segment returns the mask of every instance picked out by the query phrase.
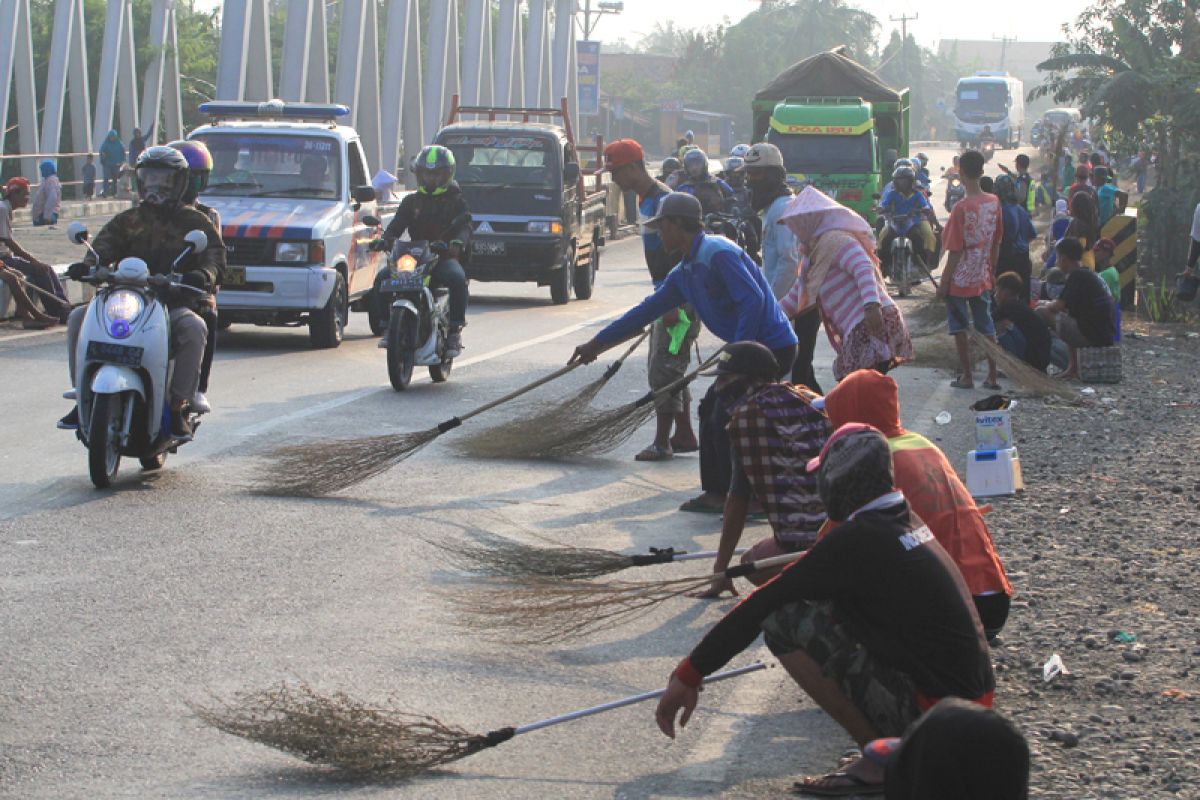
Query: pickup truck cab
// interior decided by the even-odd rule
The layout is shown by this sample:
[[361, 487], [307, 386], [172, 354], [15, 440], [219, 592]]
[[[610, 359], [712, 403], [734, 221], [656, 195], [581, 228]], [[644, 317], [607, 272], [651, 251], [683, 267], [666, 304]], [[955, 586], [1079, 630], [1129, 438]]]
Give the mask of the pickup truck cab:
[[[607, 194], [596, 173], [594, 186], [589, 187], [581, 171], [579, 151], [574, 142], [564, 110], [459, 107], [455, 97], [449, 123], [437, 134], [435, 142], [448, 147], [456, 155], [456, 179], [464, 194], [473, 219], [473, 234], [464, 267], [469, 278], [481, 281], [535, 282], [540, 286], [549, 286], [554, 304], [568, 303], [572, 293], [580, 300], [591, 298], [604, 240]], [[531, 121], [530, 117], [562, 117], [563, 125]], [[487, 120], [455, 121], [460, 114], [488, 115]], [[522, 121], [498, 121], [496, 115], [524, 117]], [[597, 164], [604, 147], [597, 141]]]
[[367, 250], [375, 231], [362, 220], [376, 213], [375, 194], [357, 132], [336, 121], [349, 113], [345, 106], [274, 102], [213, 102], [199, 106], [213, 121], [192, 131], [190, 139], [202, 141], [213, 154], [214, 168], [200, 201], [219, 211], [228, 266], [217, 300], [221, 322], [277, 326], [308, 326], [312, 346], [320, 348], [337, 347], [342, 340], [351, 303], [357, 303], [370, 292], [381, 255]]

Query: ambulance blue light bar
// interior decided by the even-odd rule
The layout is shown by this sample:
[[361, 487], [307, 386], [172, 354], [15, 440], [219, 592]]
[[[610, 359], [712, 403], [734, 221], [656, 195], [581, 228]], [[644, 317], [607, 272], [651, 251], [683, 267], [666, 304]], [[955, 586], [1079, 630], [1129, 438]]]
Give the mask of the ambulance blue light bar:
[[216, 118], [253, 119], [283, 119], [334, 120], [350, 115], [350, 110], [347, 106], [339, 104], [324, 104], [289, 102], [276, 99], [264, 102], [218, 101], [204, 103], [199, 106], [200, 113]]

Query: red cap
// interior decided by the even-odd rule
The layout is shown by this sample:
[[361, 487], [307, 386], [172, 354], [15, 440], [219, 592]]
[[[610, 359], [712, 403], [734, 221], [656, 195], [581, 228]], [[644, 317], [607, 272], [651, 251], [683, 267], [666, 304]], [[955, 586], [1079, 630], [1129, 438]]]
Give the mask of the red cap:
[[29, 191], [31, 187], [30, 182], [26, 178], [18, 176], [11, 178], [4, 186], [6, 193], [9, 193], [16, 189], [21, 188]]
[[1106, 250], [1110, 252], [1115, 252], [1116, 245], [1112, 239], [1108, 238], [1102, 238], [1093, 246], [1093, 250]]
[[642, 146], [636, 141], [632, 139], [620, 139], [610, 143], [604, 150], [605, 168], [611, 170], [622, 167], [635, 162], [644, 161], [645, 156]]

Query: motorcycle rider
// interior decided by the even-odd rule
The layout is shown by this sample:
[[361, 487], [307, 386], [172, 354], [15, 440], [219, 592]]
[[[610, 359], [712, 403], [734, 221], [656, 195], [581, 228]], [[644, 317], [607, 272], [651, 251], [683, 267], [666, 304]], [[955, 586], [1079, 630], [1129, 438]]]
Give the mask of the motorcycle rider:
[[672, 156], [663, 160], [660, 169], [660, 175], [656, 178], [672, 189], [679, 181], [679, 175], [682, 168], [682, 164], [678, 158]]
[[[445, 244], [445, 248], [431, 274], [432, 284], [446, 287], [449, 291], [449, 328], [445, 345], [444, 359], [456, 358], [463, 348], [461, 332], [466, 323], [466, 313], [469, 300], [467, 277], [460, 261], [465, 254], [471, 230], [469, 220], [460, 224], [452, 230], [446, 230], [456, 219], [469, 211], [466, 200], [454, 179], [456, 164], [454, 155], [448, 148], [438, 145], [430, 145], [421, 150], [413, 164], [413, 172], [418, 183], [418, 191], [405, 196], [383, 236], [381, 244], [372, 248], [390, 252], [396, 241], [407, 231], [411, 240], [435, 243], [435, 247]], [[386, 270], [381, 270], [376, 279], [376, 299], [379, 284], [386, 276]], [[380, 342], [380, 347], [387, 347], [385, 339]]]
[[723, 180], [730, 186], [733, 193], [731, 200], [731, 206], [736, 211], [740, 210], [743, 216], [749, 212], [751, 203], [750, 190], [746, 183], [745, 162], [742, 157], [732, 156], [724, 161], [724, 170], [717, 177]]
[[709, 171], [709, 158], [701, 149], [687, 151], [683, 158], [683, 179], [675, 190], [684, 193], [693, 195], [700, 201], [704, 215], [715, 213], [725, 213], [733, 197], [733, 189], [725, 181], [711, 175]]
[[[182, 153], [189, 164], [189, 184], [182, 203], [193, 207], [208, 217], [220, 235], [222, 230], [220, 216], [217, 210], [198, 201], [198, 195], [206, 189], [213, 166], [213, 159], [206, 145], [198, 140], [193, 141], [181, 140], [167, 145]], [[218, 284], [213, 286], [208, 301], [197, 309], [208, 330], [198, 389], [192, 403], [192, 409], [198, 413], [207, 413], [211, 411], [211, 406], [206, 396], [219, 328], [216, 298], [219, 288]]]
[[931, 187], [931, 178], [928, 167], [929, 159], [927, 155], [923, 152], [918, 152], [915, 158], [917, 180], [927, 197]]
[[[880, 210], [896, 219], [903, 217], [924, 217], [918, 221], [913, 222], [909, 230], [909, 238], [913, 246], [914, 254], [920, 258], [927, 268], [932, 269], [937, 266], [929, 263], [929, 255], [937, 248], [933, 230], [941, 230], [935, 215], [926, 197], [916, 189], [916, 174], [911, 166], [902, 165], [893, 172], [891, 188], [884, 192], [879, 202]], [[895, 233], [892, 226], [885, 224], [880, 233], [878, 251], [881, 261], [887, 264], [887, 254]]]
[[730, 152], [730, 157], [744, 158], [751, 148], [751, 146], [747, 144], [742, 143], [734, 146]]
[[[205, 233], [209, 244], [203, 252], [190, 254], [181, 262], [182, 284], [210, 292], [221, 282], [226, 264], [225, 249], [219, 233], [205, 214], [183, 202], [190, 183], [189, 163], [182, 153], [168, 146], [153, 146], [143, 151], [136, 164], [138, 205], [113, 217], [94, 238], [92, 245], [100, 261], [90, 251], [84, 261], [70, 265], [68, 277], [79, 280], [101, 264], [114, 264], [129, 256], [145, 260], [151, 275], [170, 275], [176, 257], [186, 247], [185, 235], [194, 229]], [[188, 439], [193, 434], [188, 416], [197, 392], [207, 332], [204, 321], [190, 308], [196, 303], [191, 292], [169, 300], [170, 332], [175, 364], [169, 387], [170, 432], [179, 439]], [[70, 313], [67, 331], [70, 380], [75, 383], [76, 348], [87, 308], [83, 305]], [[58, 423], [60, 428], [77, 429], [79, 425], [77, 406]]]

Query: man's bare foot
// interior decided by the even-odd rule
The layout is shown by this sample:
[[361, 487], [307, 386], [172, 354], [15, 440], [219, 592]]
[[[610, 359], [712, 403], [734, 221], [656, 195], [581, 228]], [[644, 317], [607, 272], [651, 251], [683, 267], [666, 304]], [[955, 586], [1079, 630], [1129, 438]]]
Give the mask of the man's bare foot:
[[693, 435], [685, 438], [676, 436], [670, 439], [670, 448], [677, 454], [695, 452], [699, 450], [699, 444]]

